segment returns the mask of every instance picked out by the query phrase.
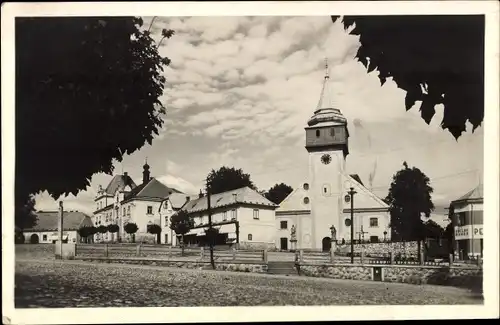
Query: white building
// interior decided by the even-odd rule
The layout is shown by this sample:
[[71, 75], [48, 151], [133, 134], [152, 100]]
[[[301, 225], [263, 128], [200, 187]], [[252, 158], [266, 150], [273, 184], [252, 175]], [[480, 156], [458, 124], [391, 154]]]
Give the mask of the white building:
[[[214, 227], [219, 229], [219, 234], [216, 240], [216, 245], [223, 245], [231, 243], [238, 243], [240, 249], [252, 248], [256, 249], [269, 248], [275, 248], [275, 210], [277, 206], [256, 191], [247, 187], [237, 189], [217, 194], [211, 195], [210, 202], [213, 228]], [[207, 197], [200, 195], [197, 199], [191, 200], [184, 205], [183, 209], [194, 219], [195, 227], [189, 233], [184, 236], [185, 243], [189, 245], [203, 245], [207, 243], [204, 229], [208, 229], [208, 209]]]
[[354, 240], [360, 240], [376, 242], [390, 239], [390, 218], [388, 210], [388, 205], [365, 187], [357, 175], [348, 175], [345, 171], [346, 157], [349, 153], [347, 121], [339, 109], [333, 107], [329, 97], [329, 77], [327, 72], [324, 80], [322, 92], [317, 109], [309, 120], [305, 128], [306, 134], [306, 143], [305, 147], [309, 155], [309, 177], [284, 200], [276, 211], [276, 221], [278, 230], [275, 239], [276, 246], [280, 249], [290, 249], [290, 230], [293, 224], [296, 228], [297, 248], [330, 250], [331, 244], [331, 226], [335, 227], [337, 243], [350, 242], [350, 219], [351, 207], [350, 198], [347, 194], [351, 186], [357, 192], [354, 196]]
[[102, 225], [117, 224], [119, 227], [119, 232], [115, 234], [108, 233], [95, 235], [95, 241], [113, 241], [117, 240], [130, 241], [131, 237], [124, 231], [124, 226], [128, 223], [134, 223], [138, 226], [138, 230], [135, 236], [135, 242], [155, 242], [155, 235], [147, 233], [147, 225], [156, 224], [162, 228], [161, 243], [171, 243], [170, 231], [166, 222], [165, 213], [173, 213], [172, 204], [169, 209], [166, 203], [161, 211], [160, 208], [165, 199], [171, 196], [183, 196], [185, 201], [186, 195], [175, 189], [167, 186], [163, 184], [155, 178], [150, 177], [149, 165], [146, 163], [143, 167], [143, 177], [142, 184], [136, 185], [126, 172], [122, 175], [116, 175], [104, 190], [101, 186], [95, 199], [96, 207], [93, 218], [94, 226], [98, 227]]
[[[23, 230], [23, 234], [25, 238], [25, 243], [31, 243], [33, 244], [44, 243], [48, 244], [53, 243], [58, 239], [58, 211], [39, 211], [36, 213], [37, 219], [36, 225], [31, 228]], [[80, 242], [80, 238], [78, 231], [81, 227], [88, 226], [92, 226], [92, 221], [90, 217], [82, 212], [76, 211], [63, 211], [63, 241], [70, 243], [76, 243]]]

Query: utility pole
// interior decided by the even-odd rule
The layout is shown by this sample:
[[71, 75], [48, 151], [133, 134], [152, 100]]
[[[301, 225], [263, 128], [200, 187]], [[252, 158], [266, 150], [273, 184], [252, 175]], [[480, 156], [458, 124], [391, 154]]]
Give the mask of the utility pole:
[[60, 259], [64, 258], [63, 257], [63, 212], [64, 214], [63, 207], [63, 203], [61, 200], [59, 203], [58, 223], [58, 241], [57, 245], [59, 246]]
[[354, 264], [354, 219], [353, 221], [354, 214], [354, 210], [353, 212], [354, 206], [354, 196], [357, 192], [355, 191], [353, 187], [351, 187], [349, 192], [347, 193], [350, 195], [351, 211], [351, 217], [350, 219], [351, 223], [350, 227], [351, 249], [351, 264]]
[[213, 252], [213, 237], [214, 237], [212, 225], [212, 214], [211, 210], [210, 193], [210, 183], [207, 177], [206, 184], [207, 205], [208, 220], [209, 224], [209, 230], [208, 235], [210, 251], [210, 262], [213, 269], [215, 269], [215, 266]]

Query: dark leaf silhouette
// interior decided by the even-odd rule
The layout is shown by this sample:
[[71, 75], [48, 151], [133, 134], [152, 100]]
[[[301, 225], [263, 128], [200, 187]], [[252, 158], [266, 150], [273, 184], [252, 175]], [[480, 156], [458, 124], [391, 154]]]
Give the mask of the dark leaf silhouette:
[[[457, 140], [465, 130], [467, 120], [473, 125], [473, 130], [480, 126], [484, 117], [484, 37], [485, 19], [483, 15], [442, 15], [395, 16], [344, 16], [341, 20], [346, 30], [352, 27], [350, 34], [359, 36], [360, 47], [355, 57], [366, 67], [368, 72], [378, 70], [381, 86], [385, 83], [387, 78], [392, 78], [399, 88], [406, 92], [405, 107], [409, 110], [418, 101], [424, 101], [420, 107], [422, 117], [428, 124], [434, 115], [435, 106], [441, 103], [444, 107], [444, 115], [441, 125], [443, 129], [447, 129]], [[339, 20], [340, 16], [332, 16], [333, 23]], [[421, 92], [423, 87], [427, 88], [425, 92]]]
[[[160, 99], [163, 94], [165, 79], [162, 75], [163, 66], [171, 62], [159, 55], [157, 45], [151, 37], [138, 29], [143, 19], [131, 17], [16, 17], [15, 27], [16, 57], [16, 98], [16, 154], [15, 179], [16, 208], [20, 208], [28, 196], [46, 190], [55, 199], [70, 193], [75, 194], [89, 186], [92, 175], [100, 172], [109, 174], [113, 172], [113, 160], [121, 161], [124, 155], [133, 153], [159, 133], [163, 123], [162, 115], [166, 111]], [[163, 38], [173, 36], [173, 31], [165, 31]]]

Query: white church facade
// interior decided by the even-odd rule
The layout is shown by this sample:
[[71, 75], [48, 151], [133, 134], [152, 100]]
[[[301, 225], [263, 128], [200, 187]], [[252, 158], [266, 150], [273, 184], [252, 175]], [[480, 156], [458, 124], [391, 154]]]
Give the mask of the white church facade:
[[[346, 119], [339, 109], [333, 107], [329, 97], [328, 72], [325, 77], [318, 107], [305, 127], [306, 139], [305, 147], [309, 155], [308, 178], [285, 199], [276, 210], [276, 217], [277, 229], [275, 241], [277, 249], [286, 250], [291, 248], [291, 227], [295, 227], [296, 249], [330, 250], [333, 231], [337, 244], [349, 243], [351, 239], [351, 226], [354, 228], [354, 242], [364, 241], [378, 242], [390, 239], [390, 216], [388, 210], [389, 206], [364, 186], [358, 175], [348, 175], [345, 170], [349, 136]], [[356, 191], [354, 198], [354, 223], [351, 225], [351, 202], [348, 193], [351, 187]]]

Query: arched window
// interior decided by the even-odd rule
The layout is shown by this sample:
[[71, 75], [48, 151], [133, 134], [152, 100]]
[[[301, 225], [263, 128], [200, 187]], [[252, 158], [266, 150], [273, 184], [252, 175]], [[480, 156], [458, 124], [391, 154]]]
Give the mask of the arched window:
[[304, 183], [303, 185], [303, 189], [306, 190], [310, 189], [309, 188], [309, 184], [308, 183]]
[[252, 239], [252, 234], [248, 234], [248, 240], [251, 241]]
[[307, 197], [306, 196], [303, 200], [304, 204], [309, 204], [309, 198]]

